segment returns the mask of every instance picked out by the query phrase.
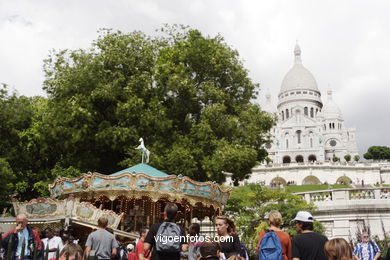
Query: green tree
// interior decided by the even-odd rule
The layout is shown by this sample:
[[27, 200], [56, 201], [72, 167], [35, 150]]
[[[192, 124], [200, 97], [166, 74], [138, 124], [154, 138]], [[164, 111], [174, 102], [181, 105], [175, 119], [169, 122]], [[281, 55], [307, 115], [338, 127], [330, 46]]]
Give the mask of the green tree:
[[2, 209], [6, 206], [9, 206], [10, 196], [14, 190], [14, 185], [15, 177], [11, 168], [9, 164], [4, 158], [0, 158], [0, 209]]
[[354, 161], [357, 162], [360, 160], [360, 156], [359, 155], [355, 155], [354, 157]]
[[213, 180], [221, 182], [225, 179], [221, 171], [234, 172], [233, 178], [236, 182], [243, 179], [257, 163], [265, 158], [266, 153], [262, 146], [269, 137], [268, 132], [274, 122], [273, 118], [250, 101], [256, 96], [258, 86], [252, 82], [237, 53], [226, 44], [221, 36], [205, 37], [197, 30], [174, 26], [162, 28], [160, 37], [152, 38], [136, 31], [128, 34], [103, 30], [90, 49], [85, 50], [53, 52], [45, 62], [46, 81], [45, 86], [49, 97], [48, 104], [50, 108], [47, 123], [50, 134], [55, 140], [51, 149], [56, 157], [54, 161], [61, 167], [66, 168], [72, 166], [82, 171], [95, 170], [104, 173], [111, 173], [123, 167], [140, 163], [140, 153], [134, 149], [138, 144], [139, 137], [143, 137], [148, 148], [152, 152], [150, 164], [169, 173], [186, 175], [198, 180]]
[[390, 147], [384, 146], [370, 146], [368, 150], [363, 156], [365, 159], [370, 160], [368, 159], [379, 160], [390, 160]]
[[351, 155], [348, 154], [344, 156], [344, 158], [346, 162], [350, 162], [351, 160]]
[[[243, 243], [249, 247], [253, 254], [258, 241], [260, 231], [267, 227], [267, 224], [264, 218], [265, 214], [271, 210], [277, 210], [283, 215], [283, 221], [282, 225], [291, 235], [295, 235], [296, 231], [291, 224], [291, 220], [295, 217], [296, 213], [301, 210], [305, 210], [313, 213], [315, 212], [315, 208], [313, 204], [308, 204], [302, 197], [294, 195], [290, 193], [279, 190], [270, 190], [263, 186], [256, 184], [251, 184], [234, 188], [229, 199], [224, 211], [224, 214], [232, 217], [242, 236]], [[324, 232], [324, 228], [319, 222], [315, 222], [315, 231], [322, 233]]]
[[340, 161], [340, 158], [334, 155], [333, 154], [332, 160], [333, 162], [337, 162]]

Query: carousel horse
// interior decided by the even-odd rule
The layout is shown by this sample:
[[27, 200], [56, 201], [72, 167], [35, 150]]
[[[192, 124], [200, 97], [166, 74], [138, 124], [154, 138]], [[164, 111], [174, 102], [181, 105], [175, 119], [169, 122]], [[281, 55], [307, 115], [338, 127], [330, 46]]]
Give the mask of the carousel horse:
[[137, 149], [142, 151], [142, 164], [144, 161], [144, 156], [145, 158], [145, 162], [148, 163], [149, 163], [149, 159], [150, 151], [145, 147], [144, 143], [143, 138], [141, 138], [139, 139], [140, 145], [134, 149]]

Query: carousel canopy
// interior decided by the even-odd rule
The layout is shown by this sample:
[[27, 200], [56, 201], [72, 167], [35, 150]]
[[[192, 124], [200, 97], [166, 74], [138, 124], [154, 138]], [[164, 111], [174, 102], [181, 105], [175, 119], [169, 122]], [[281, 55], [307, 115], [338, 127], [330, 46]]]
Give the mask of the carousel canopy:
[[161, 199], [166, 199], [170, 201], [186, 201], [193, 205], [200, 203], [206, 206], [213, 206], [215, 210], [225, 205], [230, 194], [230, 190], [224, 190], [215, 182], [197, 182], [186, 176], [178, 175], [169, 175], [146, 164], [139, 164], [110, 175], [105, 175], [98, 173], [91, 173], [85, 174], [73, 179], [62, 177], [57, 179], [54, 183], [49, 185], [49, 188], [52, 198], [63, 199], [72, 194], [76, 197], [87, 199], [103, 196], [107, 197], [112, 201], [121, 196], [133, 198], [141, 198], [146, 197], [153, 201], [157, 201]]
[[141, 163], [123, 170], [117, 172], [110, 175], [111, 176], [116, 176], [126, 172], [133, 173], [143, 173], [148, 175], [152, 177], [165, 177], [169, 176], [168, 174], [148, 165], [148, 164]]

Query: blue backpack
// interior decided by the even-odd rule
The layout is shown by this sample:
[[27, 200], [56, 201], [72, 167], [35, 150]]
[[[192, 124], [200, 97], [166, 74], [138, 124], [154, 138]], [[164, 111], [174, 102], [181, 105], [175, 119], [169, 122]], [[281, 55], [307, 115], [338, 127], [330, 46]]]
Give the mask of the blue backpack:
[[259, 250], [259, 260], [283, 260], [282, 249], [281, 243], [278, 237], [275, 232], [270, 231], [266, 231], [266, 233], [262, 239]]

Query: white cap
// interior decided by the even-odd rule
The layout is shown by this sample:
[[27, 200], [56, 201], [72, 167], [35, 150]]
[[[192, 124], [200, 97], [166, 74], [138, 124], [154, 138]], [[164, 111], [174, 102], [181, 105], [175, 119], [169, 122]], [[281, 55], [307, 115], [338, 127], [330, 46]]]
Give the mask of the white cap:
[[134, 249], [134, 245], [131, 243], [127, 245], [127, 250], [132, 251]]
[[314, 221], [313, 217], [309, 212], [305, 211], [299, 211], [296, 216], [293, 220], [294, 221], [308, 222], [312, 222]]

